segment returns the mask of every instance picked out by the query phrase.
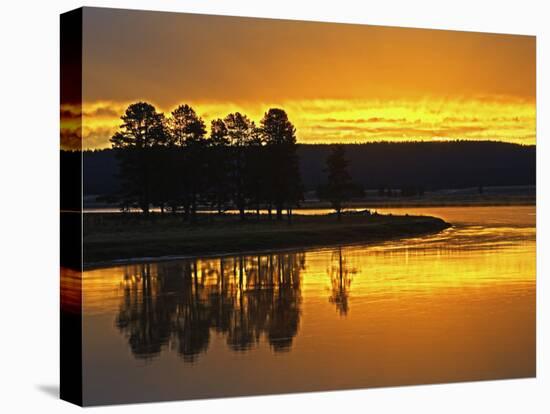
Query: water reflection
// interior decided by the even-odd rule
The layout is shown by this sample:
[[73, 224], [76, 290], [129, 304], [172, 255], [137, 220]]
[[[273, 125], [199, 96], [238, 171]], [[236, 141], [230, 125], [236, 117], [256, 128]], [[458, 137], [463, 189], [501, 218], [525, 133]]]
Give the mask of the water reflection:
[[82, 298], [82, 271], [76, 270], [66, 267], [60, 267], [60, 309], [62, 313], [81, 316]]
[[341, 316], [347, 315], [349, 308], [349, 300], [352, 277], [353, 274], [357, 273], [357, 269], [349, 265], [342, 252], [342, 247], [339, 247], [332, 255], [331, 263], [328, 272], [331, 282], [331, 294], [329, 298], [329, 302], [335, 304], [338, 312]]
[[255, 347], [263, 336], [275, 352], [289, 350], [298, 331], [301, 311], [301, 272], [305, 266], [305, 257], [303, 253], [282, 253], [275, 254], [201, 260], [191, 260], [153, 264], [136, 265], [124, 267], [122, 302], [116, 320], [116, 326], [127, 338], [132, 353], [135, 357], [147, 359], [157, 356], [166, 345], [175, 350], [187, 362], [193, 362], [208, 349], [212, 330], [225, 336], [227, 347], [235, 351], [244, 351]]
[[[93, 404], [166, 399], [197, 398], [399, 385], [530, 377], [536, 375], [536, 311], [535, 208], [509, 207], [423, 209], [422, 213], [440, 215], [455, 225], [440, 234], [370, 245], [360, 245], [291, 252], [162, 262], [89, 269], [82, 274], [83, 378], [86, 400]], [[74, 278], [69, 273], [65, 279], [66, 304], [74, 303]]]

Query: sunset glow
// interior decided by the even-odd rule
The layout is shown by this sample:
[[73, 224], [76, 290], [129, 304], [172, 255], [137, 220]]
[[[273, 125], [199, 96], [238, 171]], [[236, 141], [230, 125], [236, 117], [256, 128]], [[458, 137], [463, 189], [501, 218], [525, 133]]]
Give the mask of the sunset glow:
[[[532, 145], [536, 143], [536, 43], [534, 37], [526, 36], [382, 27], [374, 26], [160, 13], [151, 17], [148, 13], [109, 11], [91, 8], [84, 13], [82, 138], [84, 148], [109, 148], [109, 139], [119, 126], [121, 115], [129, 103], [141, 100], [152, 103], [167, 115], [180, 103], [190, 104], [207, 122], [235, 111], [242, 111], [257, 123], [270, 107], [284, 107], [297, 129], [298, 143], [314, 143], [431, 140], [493, 140]], [[80, 111], [66, 107], [67, 121], [62, 123], [67, 142], [79, 143], [78, 126], [70, 118]]]
[[[467, 140], [495, 140], [535, 145], [536, 112], [535, 103], [519, 99], [493, 97], [464, 100], [451, 100], [437, 99], [381, 101], [355, 100], [312, 100], [254, 103], [190, 103], [208, 125], [213, 119], [226, 117], [227, 113], [238, 111], [245, 113], [258, 122], [269, 107], [284, 107], [296, 127], [298, 143], [327, 143], [338, 142], [357, 143], [377, 141], [422, 141], [462, 139]], [[108, 140], [121, 123], [120, 116], [129, 103], [97, 102], [83, 105], [83, 139], [85, 148], [103, 148], [109, 146]], [[156, 107], [168, 115], [173, 108]]]

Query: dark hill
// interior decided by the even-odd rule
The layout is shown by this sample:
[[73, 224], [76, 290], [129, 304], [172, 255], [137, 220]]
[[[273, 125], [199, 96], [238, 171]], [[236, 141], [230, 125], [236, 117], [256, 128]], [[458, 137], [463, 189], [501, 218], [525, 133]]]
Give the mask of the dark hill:
[[[480, 142], [454, 141], [450, 142], [373, 143], [361, 144], [345, 144], [346, 154], [350, 162], [350, 171], [354, 179], [368, 189], [375, 189], [382, 186], [397, 188], [405, 186], [420, 186], [428, 190], [447, 188], [462, 188], [476, 186], [534, 185], [536, 173], [536, 147], [489, 141]], [[107, 194], [114, 192], [118, 186], [117, 171], [117, 163], [112, 150], [84, 151], [83, 163], [84, 173], [84, 195]], [[298, 151], [300, 160], [303, 183], [306, 191], [315, 189], [324, 179], [324, 163], [332, 145], [309, 145], [301, 144]]]

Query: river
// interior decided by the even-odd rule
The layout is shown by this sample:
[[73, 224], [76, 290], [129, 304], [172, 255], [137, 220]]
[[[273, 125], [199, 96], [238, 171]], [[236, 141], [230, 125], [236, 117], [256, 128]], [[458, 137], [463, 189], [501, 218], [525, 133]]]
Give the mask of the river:
[[100, 404], [309, 391], [529, 377], [535, 376], [535, 309], [536, 305], [535, 206], [503, 206], [499, 207], [437, 207], [376, 209], [382, 213], [434, 215], [453, 223], [453, 227], [435, 235], [365, 246], [341, 246], [240, 256], [211, 257], [109, 267], [83, 272], [83, 369], [84, 403]]

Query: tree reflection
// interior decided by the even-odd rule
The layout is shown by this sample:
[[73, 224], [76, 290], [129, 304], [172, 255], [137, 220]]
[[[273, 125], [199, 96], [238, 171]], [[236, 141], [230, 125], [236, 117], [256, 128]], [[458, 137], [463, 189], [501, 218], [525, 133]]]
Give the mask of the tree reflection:
[[289, 350], [298, 331], [301, 312], [301, 300], [300, 273], [305, 267], [304, 253], [282, 253], [276, 254], [219, 258], [207, 260], [192, 260], [133, 266], [127, 266], [123, 284], [124, 294], [115, 326], [126, 336], [133, 355], [139, 358], [152, 358], [160, 354], [164, 347], [171, 346], [186, 362], [192, 362], [208, 349], [211, 332], [223, 335], [229, 348], [235, 351], [245, 351], [257, 346], [263, 337], [275, 352]]
[[349, 310], [349, 300], [352, 277], [357, 271], [357, 270], [349, 265], [342, 253], [342, 248], [340, 247], [337, 251], [333, 253], [330, 267], [328, 269], [328, 273], [331, 280], [331, 295], [328, 300], [335, 305], [338, 312], [341, 316], [346, 316]]
[[160, 291], [159, 280], [151, 275], [151, 265], [147, 264], [137, 268], [133, 273], [129, 268], [124, 276], [124, 297], [120, 312], [116, 321], [117, 328], [126, 333], [132, 353], [139, 358], [146, 358], [160, 353], [162, 345], [168, 341], [171, 333], [171, 315], [173, 306], [168, 302], [155, 300]]
[[173, 297], [177, 300], [176, 306], [172, 316], [172, 336], [176, 339], [174, 343], [178, 353], [188, 362], [193, 362], [200, 353], [207, 350], [210, 339], [210, 313], [207, 302], [204, 298], [204, 289], [202, 281], [202, 274], [200, 281], [197, 260], [191, 260], [184, 263], [181, 269], [168, 269], [162, 265], [157, 266], [161, 272], [160, 279], [166, 281], [179, 278], [171, 276], [178, 273], [183, 281], [182, 286], [168, 286], [162, 297], [156, 299], [164, 302], [166, 296]]

